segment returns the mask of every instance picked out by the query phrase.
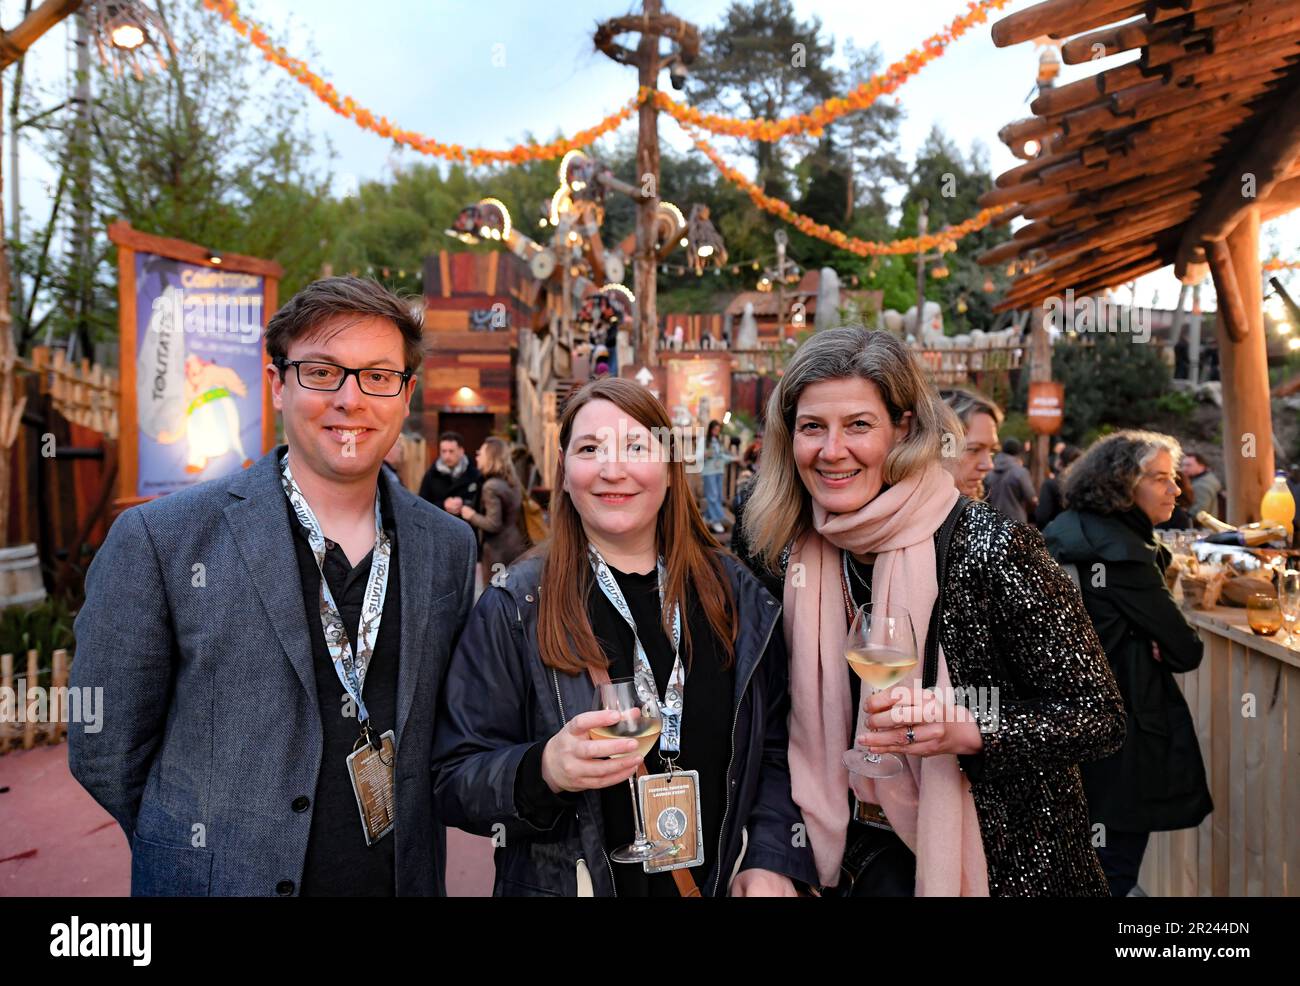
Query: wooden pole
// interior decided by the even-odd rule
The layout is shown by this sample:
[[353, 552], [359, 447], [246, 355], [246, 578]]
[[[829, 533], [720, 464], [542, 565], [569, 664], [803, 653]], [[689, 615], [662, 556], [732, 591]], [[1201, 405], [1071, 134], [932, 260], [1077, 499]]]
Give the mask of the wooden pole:
[[[10, 653], [0, 654], [0, 685], [8, 695], [14, 692], [14, 655]], [[0, 722], [0, 754], [5, 753], [12, 744], [14, 734], [17, 730], [16, 725], [6, 722]], [[18, 710], [14, 708], [15, 718]]]
[[1189, 374], [1188, 378], [1190, 383], [1194, 385], [1199, 384], [1199, 359], [1201, 343], [1202, 316], [1201, 301], [1201, 283], [1197, 282], [1192, 289], [1192, 304], [1188, 330]]
[[[1052, 378], [1052, 352], [1049, 335], [1045, 322], [1043, 305], [1035, 305], [1030, 311], [1030, 382], [1049, 382]], [[1033, 446], [1034, 454], [1031, 466], [1031, 475], [1035, 489], [1040, 490], [1046, 478], [1048, 458], [1052, 436], [1035, 433]]]
[[21, 713], [25, 718], [23, 729], [22, 747], [26, 750], [32, 749], [35, 744], [37, 723], [31, 714], [30, 701], [30, 696], [38, 684], [38, 654], [36, 650], [30, 648], [27, 652], [27, 668], [26, 683], [28, 708], [23, 709]]
[[[1224, 412], [1224, 455], [1229, 523], [1240, 524], [1258, 520], [1260, 502], [1271, 481], [1274, 459], [1265, 331], [1263, 321], [1258, 209], [1252, 208], [1226, 239], [1232, 270], [1228, 271], [1212, 261], [1212, 269], [1220, 268], [1215, 278], [1220, 310], [1218, 340]], [[1223, 314], [1225, 307], [1223, 289], [1235, 295], [1238, 317], [1243, 318], [1241, 341], [1234, 341], [1226, 329]]]
[[[916, 258], [916, 307], [915, 334], [917, 341], [922, 338], [921, 332], [924, 304], [925, 270], [925, 264], [927, 257], [925, 251], [918, 251]], [[920, 204], [918, 215], [918, 239], [926, 237], [928, 230], [928, 200], [923, 199]]]
[[0, 32], [0, 70], [21, 58], [30, 46], [51, 28], [76, 11], [82, 6], [82, 0], [48, 0], [30, 14], [12, 31]]
[[[637, 247], [634, 265], [634, 287], [637, 305], [637, 338], [638, 358], [644, 365], [657, 366], [657, 342], [658, 334], [656, 305], [657, 273], [657, 258], [655, 252], [655, 230], [659, 198], [659, 151], [657, 131], [658, 109], [650, 98], [640, 105], [637, 151], [637, 174], [642, 190], [651, 193], [639, 199], [637, 207]], [[636, 51], [639, 86], [655, 90], [661, 65], [659, 54], [659, 36], [650, 29], [648, 20], [661, 14], [661, 0], [643, 0], [643, 14], [647, 21]]]
[[54, 651], [52, 657], [52, 670], [50, 688], [51, 703], [50, 723], [47, 734], [47, 742], [57, 743], [67, 734], [66, 714], [55, 715], [57, 696], [61, 694], [60, 690], [68, 685], [68, 653], [66, 649], [61, 648]]

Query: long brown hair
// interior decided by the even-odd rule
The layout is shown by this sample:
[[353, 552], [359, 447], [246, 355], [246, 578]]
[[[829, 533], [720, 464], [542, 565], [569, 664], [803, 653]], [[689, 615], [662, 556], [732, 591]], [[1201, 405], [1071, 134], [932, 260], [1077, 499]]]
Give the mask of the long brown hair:
[[487, 465], [482, 471], [484, 479], [496, 477], [505, 480], [513, 489], [520, 489], [520, 484], [510, 457], [509, 447], [503, 439], [493, 436], [485, 439], [480, 448], [485, 454]]
[[724, 668], [732, 665], [737, 628], [735, 606], [720, 546], [710, 533], [688, 487], [680, 441], [662, 404], [645, 388], [629, 379], [605, 378], [585, 385], [568, 400], [560, 424], [560, 449], [552, 490], [550, 539], [544, 547], [537, 629], [540, 654], [544, 665], [575, 675], [590, 667], [608, 667], [608, 662], [593, 633], [586, 604], [595, 582], [588, 559], [588, 540], [581, 518], [564, 488], [566, 454], [576, 414], [591, 401], [607, 400], [656, 436], [666, 436], [661, 453], [668, 457], [669, 484], [656, 523], [656, 550], [665, 558], [666, 576], [662, 617], [665, 632], [671, 640], [670, 614], [680, 606], [683, 652], [688, 663], [693, 655], [689, 623], [688, 589], [699, 604], [722, 651]]

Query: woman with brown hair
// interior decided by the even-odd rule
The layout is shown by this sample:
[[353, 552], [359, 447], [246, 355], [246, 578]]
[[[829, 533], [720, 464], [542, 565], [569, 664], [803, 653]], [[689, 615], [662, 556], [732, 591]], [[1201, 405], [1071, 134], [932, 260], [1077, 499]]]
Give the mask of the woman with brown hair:
[[[816, 879], [786, 769], [786, 663], [778, 605], [747, 571], [720, 548], [704, 524], [686, 480], [680, 441], [663, 407], [646, 389], [629, 380], [608, 379], [587, 384], [568, 401], [560, 425], [560, 451], [553, 488], [551, 538], [485, 591], [452, 658], [442, 696], [434, 754], [437, 800], [446, 824], [500, 839], [494, 894], [558, 896], [795, 895], [794, 882]], [[657, 749], [626, 738], [592, 738], [595, 730], [617, 735], [646, 715], [663, 723]], [[635, 692], [632, 707], [596, 701], [621, 683]], [[642, 852], [638, 865], [616, 865], [616, 848], [630, 842]], [[666, 850], [664, 835], [677, 851], [673, 857], [647, 854]], [[630, 797], [628, 781], [641, 775]]]
[[476, 454], [476, 464], [484, 479], [481, 489], [482, 513], [467, 505], [461, 507], [460, 515], [482, 534], [481, 558], [484, 584], [502, 573], [526, 548], [520, 521], [523, 492], [512, 463], [507, 443], [500, 438], [488, 437], [480, 446]]
[[[785, 591], [784, 629], [791, 653], [790, 765], [795, 800], [805, 816], [821, 882], [842, 895], [1106, 895], [1106, 880], [1092, 847], [1078, 764], [1117, 750], [1125, 734], [1121, 697], [1076, 588], [1048, 554], [1038, 532], [960, 494], [940, 462], [945, 449], [960, 448], [961, 424], [929, 385], [914, 355], [891, 334], [846, 326], [817, 333], [796, 351], [768, 404], [763, 468], [745, 512], [747, 548]], [[909, 618], [916, 640], [898, 648], [914, 666], [871, 695], [850, 670], [849, 657], [862, 661], [874, 643], [869, 638], [860, 652], [847, 646], [852, 617], [869, 609], [872, 625], [888, 624], [901, 608]]]

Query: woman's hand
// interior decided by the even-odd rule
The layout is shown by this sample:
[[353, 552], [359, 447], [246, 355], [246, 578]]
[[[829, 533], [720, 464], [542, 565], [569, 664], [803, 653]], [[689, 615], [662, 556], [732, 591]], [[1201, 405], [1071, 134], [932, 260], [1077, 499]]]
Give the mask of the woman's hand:
[[468, 521], [474, 516], [475, 512], [472, 507], [465, 505], [461, 505], [459, 512], [461, 517]]
[[[922, 757], [947, 754], [966, 755], [978, 753], [983, 749], [983, 739], [978, 727], [968, 709], [943, 702], [931, 690], [901, 685], [869, 695], [862, 704], [868, 715], [865, 721], [867, 731], [858, 735], [857, 742], [871, 753], [891, 753]], [[914, 741], [908, 744], [906, 731], [911, 725]]]
[[[628, 755], [637, 749], [637, 741], [629, 739], [591, 740], [588, 731], [601, 726], [611, 726], [619, 721], [620, 714], [613, 710], [597, 710], [575, 716], [547, 742], [542, 755], [542, 777], [554, 793], [605, 788], [627, 780], [635, 774], [642, 758]], [[616, 757], [620, 759], [600, 759]]]
[[733, 880], [730, 889], [730, 897], [799, 897], [792, 881], [786, 876], [770, 871], [755, 868], [743, 870]]

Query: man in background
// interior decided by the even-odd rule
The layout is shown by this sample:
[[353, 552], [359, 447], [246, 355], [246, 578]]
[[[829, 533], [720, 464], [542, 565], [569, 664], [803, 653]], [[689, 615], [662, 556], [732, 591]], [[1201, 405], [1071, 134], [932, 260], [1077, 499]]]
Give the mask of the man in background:
[[419, 494], [422, 498], [459, 518], [462, 506], [469, 506], [477, 510], [482, 483], [482, 477], [475, 463], [466, 453], [462, 436], [456, 432], [448, 431], [439, 435], [439, 455], [426, 473], [421, 483]]
[[1020, 458], [1024, 448], [1018, 439], [1010, 437], [1003, 442], [1002, 452], [995, 456], [992, 471], [986, 479], [989, 503], [1009, 518], [1027, 524], [1029, 516], [1037, 507], [1037, 499], [1030, 475]]

